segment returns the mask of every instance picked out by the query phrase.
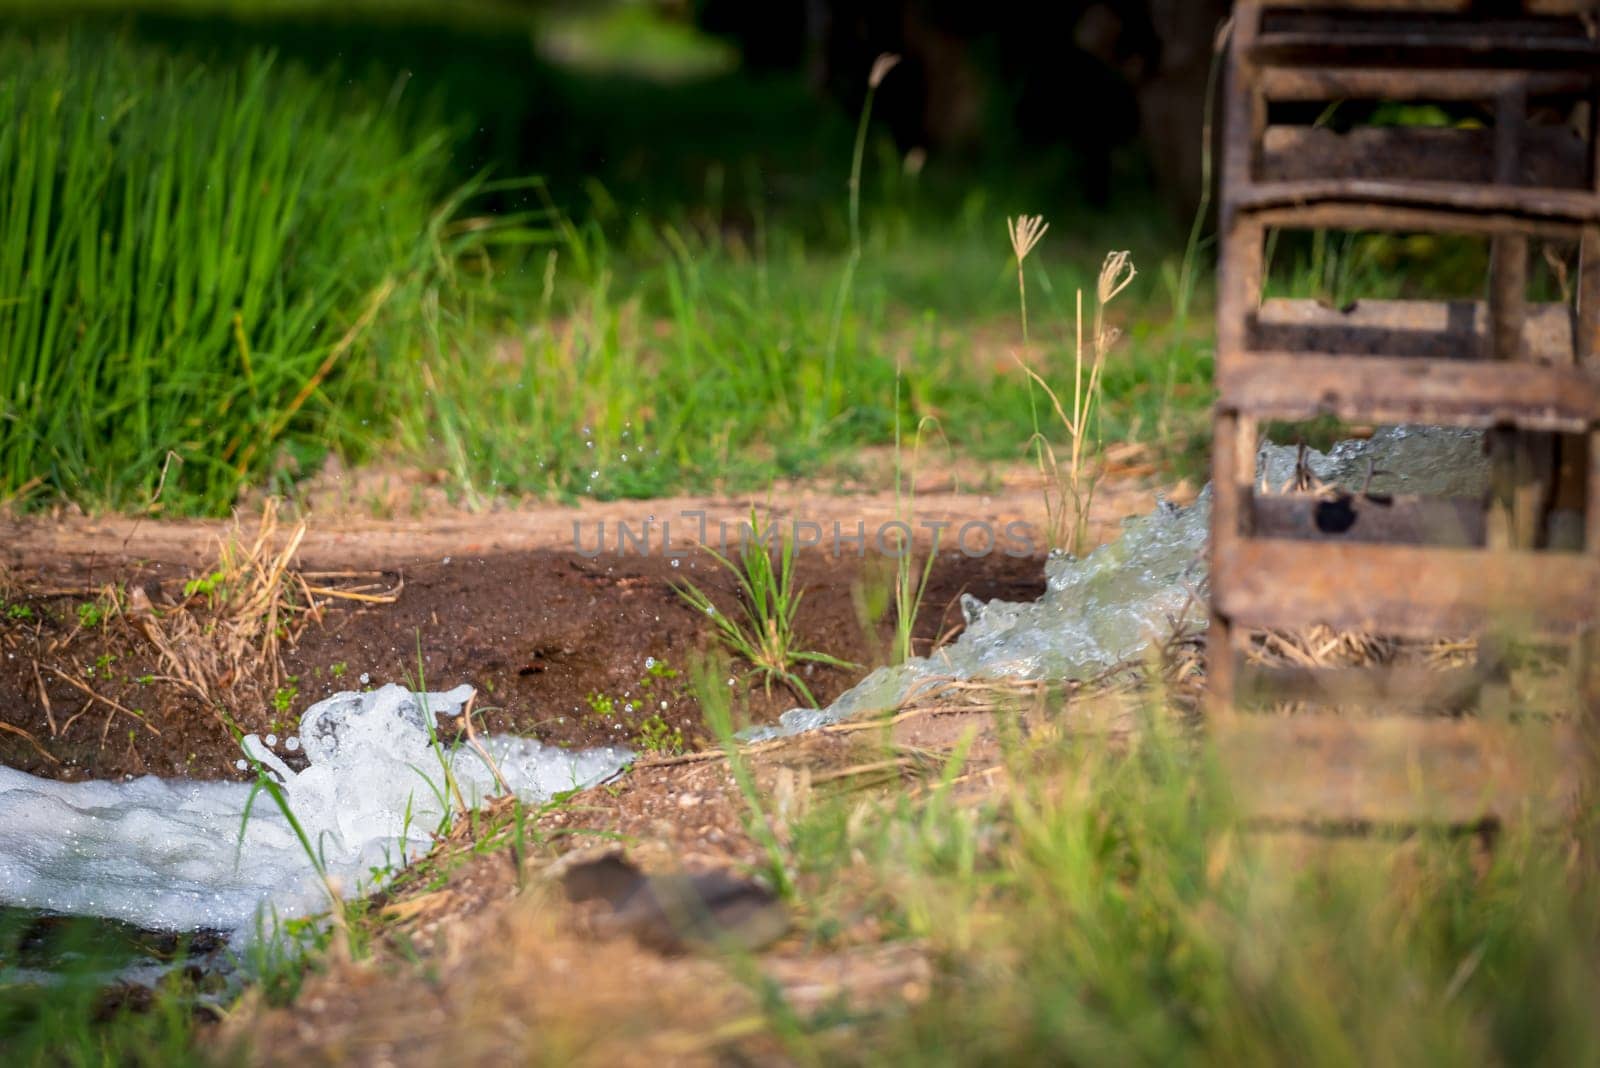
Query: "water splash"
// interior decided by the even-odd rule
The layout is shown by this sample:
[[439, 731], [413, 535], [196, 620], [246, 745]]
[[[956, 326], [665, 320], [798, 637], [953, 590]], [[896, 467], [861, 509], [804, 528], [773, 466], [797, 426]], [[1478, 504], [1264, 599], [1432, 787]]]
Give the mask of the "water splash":
[[1202, 622], [1205, 614], [1205, 550], [1210, 510], [1209, 487], [1189, 508], [1162, 502], [1154, 513], [1126, 520], [1121, 536], [1080, 559], [1055, 553], [1045, 563], [1047, 589], [1038, 601], [1022, 603], [962, 597], [962, 609], [968, 626], [956, 641], [925, 658], [915, 658], [896, 668], [879, 668], [826, 709], [797, 709], [783, 714], [778, 725], [747, 732], [752, 741], [782, 736], [895, 707], [916, 687], [928, 679], [1080, 678], [1141, 656], [1178, 627]]
[[[1367, 491], [1377, 494], [1406, 494], [1477, 497], [1487, 490], [1488, 472], [1483, 433], [1477, 429], [1406, 425], [1379, 428], [1369, 439], [1337, 441], [1326, 454], [1314, 449], [1306, 449], [1306, 466], [1320, 482], [1350, 491]], [[1299, 454], [1298, 446], [1282, 446], [1264, 442], [1257, 457], [1257, 483], [1264, 483], [1270, 492], [1278, 492], [1293, 481]]]
[[[139, 778], [130, 782], [60, 783], [0, 766], [0, 903], [39, 910], [114, 918], [154, 930], [210, 930], [249, 935], [265, 907], [280, 920], [324, 911], [328, 891], [289, 820], [265, 792], [252, 793], [252, 784]], [[311, 707], [302, 718], [300, 740], [309, 765], [295, 773], [253, 734], [243, 740], [244, 749], [277, 783], [332, 884], [346, 895], [372, 891], [427, 849], [450, 809], [449, 778], [469, 806], [499, 792], [490, 764], [474, 749], [436, 747], [430, 728], [434, 715], [457, 715], [473, 691], [470, 686], [420, 695], [393, 684], [366, 693], [339, 693]], [[571, 752], [523, 738], [495, 735], [483, 747], [519, 798], [533, 803], [604, 780], [631, 760], [631, 752], [618, 748]]]

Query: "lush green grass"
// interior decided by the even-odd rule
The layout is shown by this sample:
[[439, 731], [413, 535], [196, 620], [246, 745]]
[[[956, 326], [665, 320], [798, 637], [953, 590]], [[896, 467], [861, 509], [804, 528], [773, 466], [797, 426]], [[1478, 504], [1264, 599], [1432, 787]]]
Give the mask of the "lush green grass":
[[[480, 121], [461, 70], [438, 68], [400, 79], [375, 59], [347, 69], [222, 45], [221, 31], [145, 20], [127, 34], [38, 30], [5, 38], [4, 106], [19, 117], [0, 146], [8, 182], [0, 195], [0, 339], [10, 357], [0, 371], [0, 496], [169, 513], [225, 511], [244, 485], [286, 490], [331, 448], [356, 461], [376, 453], [447, 471], [469, 501], [500, 494], [641, 495], [813, 473], [861, 445], [892, 443], [898, 366], [903, 426], [932, 417], [955, 448], [998, 459], [1023, 457], [1036, 403], [1008, 354], [1017, 344], [1004, 215], [1057, 206], [1055, 237], [1033, 258], [1037, 358], [1052, 373], [1069, 366], [1071, 296], [1110, 245], [1131, 246], [1144, 273], [1126, 306], [1129, 340], [1107, 371], [1103, 437], [1154, 440], [1184, 452], [1210, 372], [1206, 332], [1172, 324], [1177, 272], [1176, 230], [1135, 192], [1111, 219], [1083, 215], [1046, 190], [1058, 171], [937, 169], [908, 177], [893, 154], [873, 146], [865, 159], [859, 263], [851, 270], [846, 205], [850, 125], [809, 102], [798, 85], [718, 79], [671, 87], [569, 75], [554, 100], [606, 150], [607, 169], [585, 180], [573, 169], [594, 150], [552, 137], [549, 183], [514, 181], [528, 148], [502, 155], [462, 134]], [[727, 100], [752, 92], [773, 123], [728, 122]], [[478, 158], [507, 180], [464, 204]], [[564, 221], [549, 235], [529, 228], [526, 212]], [[398, 56], [416, 43], [402, 25]]]
[[133, 964], [152, 965], [156, 960], [171, 962], [184, 956], [184, 945], [151, 945], [162, 940], [109, 921], [43, 919], [36, 914], [0, 908], [0, 1044], [8, 1063], [20, 1065], [180, 1065], [205, 1063], [197, 1046], [196, 996], [201, 992], [175, 968], [160, 981], [145, 1004], [137, 992], [118, 998], [118, 990], [108, 989], [105, 977]]
[[[1011, 357], [1022, 350], [1015, 318], [1015, 282], [1000, 211], [932, 233], [874, 225], [837, 337], [831, 312], [848, 254], [826, 244], [816, 248], [791, 231], [757, 230], [755, 237], [710, 235], [678, 225], [615, 246], [597, 225], [577, 230], [545, 261], [555, 282], [539, 313], [516, 325], [497, 354], [440, 352], [428, 365], [427, 399], [401, 440], [412, 454], [433, 449], [460, 486], [478, 494], [513, 492], [634, 496], [723, 485], [751, 487], [775, 476], [809, 476], [863, 444], [893, 445], [897, 371], [901, 425], [915, 428], [931, 417], [941, 438], [961, 452], [995, 459], [1024, 460], [1039, 398]], [[1176, 322], [1166, 284], [1175, 274], [1176, 255], [1158, 245], [1122, 320], [1128, 336], [1106, 368], [1101, 440], [1143, 440], [1188, 458], [1209, 396], [1210, 342], [1202, 323]], [[1076, 242], [1028, 265], [1038, 295], [1032, 358], [1048, 377], [1071, 376], [1071, 301], [1103, 254]]]
[[0, 41], [0, 175], [0, 448], [0, 496], [34, 491], [104, 507], [187, 511], [223, 511], [242, 486], [261, 483], [285, 456], [313, 460], [352, 419], [374, 409], [377, 362], [392, 359], [432, 307], [425, 298], [460, 249], [441, 193], [444, 138], [439, 128], [405, 122], [394, 112], [255, 55], [238, 69], [216, 70], [96, 34], [33, 43], [20, 37]]
[[[929, 999], [883, 1025], [807, 1035], [801, 1057], [868, 1063], [1580, 1064], [1600, 1058], [1599, 892], [1593, 820], [1563, 830], [1508, 827], [1487, 854], [1477, 839], [1422, 833], [1408, 842], [1326, 842], [1323, 852], [1302, 840], [1302, 862], [1280, 837], [1243, 831], [1206, 747], [1152, 726], [1128, 751], [1044, 732], [1015, 740], [1006, 762], [1017, 788], [976, 806], [940, 788], [925, 800], [831, 802], [789, 829], [794, 879], [816, 937], [826, 943], [868, 913], [897, 935], [920, 940], [930, 951], [936, 974]], [[955, 762], [943, 781], [975, 769]]]

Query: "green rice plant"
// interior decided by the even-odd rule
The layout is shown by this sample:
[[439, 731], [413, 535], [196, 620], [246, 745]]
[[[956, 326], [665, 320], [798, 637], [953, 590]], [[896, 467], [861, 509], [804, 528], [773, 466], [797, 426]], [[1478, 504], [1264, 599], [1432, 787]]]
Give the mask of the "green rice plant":
[[914, 560], [914, 548], [908, 541], [901, 545], [896, 559], [893, 592], [896, 614], [892, 650], [892, 664], [902, 664], [914, 657], [913, 631], [937, 554], [937, 539], [924, 558], [919, 569]]
[[696, 585], [686, 582], [673, 588], [688, 605], [712, 619], [720, 643], [730, 652], [748, 661], [761, 675], [768, 693], [774, 681], [783, 682], [812, 708], [818, 703], [795, 669], [800, 663], [815, 663], [848, 669], [856, 666], [827, 654], [799, 649], [793, 624], [804, 592], [794, 581], [796, 546], [791, 528], [777, 533], [777, 548], [770, 547], [778, 524], [763, 526], [752, 508], [749, 527], [742, 531], [737, 561], [707, 546], [705, 550], [736, 580], [741, 596], [740, 615], [720, 611], [710, 597]]
[[94, 507], [219, 512], [282, 463], [303, 465], [337, 443], [361, 445], [358, 428], [383, 399], [350, 370], [409, 336], [450, 220], [437, 217], [448, 149], [444, 128], [403, 120], [394, 108], [255, 54], [237, 68], [217, 67], [134, 44], [124, 37], [87, 33], [0, 39], [0, 335], [0, 499], [30, 484]]
[[[913, 632], [933, 566], [937, 558], [939, 530], [935, 531], [933, 541], [919, 571], [915, 566], [913, 540], [897, 530], [901, 538], [895, 557], [893, 596], [895, 607], [895, 630], [891, 652], [893, 664], [902, 664], [914, 657]], [[920, 454], [922, 434], [929, 420], [918, 426], [909, 489], [903, 477], [902, 462], [903, 457], [900, 409], [901, 375], [897, 372], [895, 386], [895, 440], [893, 485], [897, 519], [909, 528], [915, 494], [915, 456]]]

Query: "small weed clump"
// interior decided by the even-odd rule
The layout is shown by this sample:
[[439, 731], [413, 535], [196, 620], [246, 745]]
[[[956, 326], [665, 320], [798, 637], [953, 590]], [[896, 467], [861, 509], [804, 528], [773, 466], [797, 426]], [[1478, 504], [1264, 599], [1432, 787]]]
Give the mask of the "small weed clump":
[[[682, 728], [670, 722], [664, 714], [673, 699], [668, 695], [677, 689], [672, 683], [681, 673], [662, 658], [647, 657], [643, 675], [622, 697], [592, 690], [585, 698], [585, 719], [597, 728], [619, 730], [626, 726], [630, 733], [629, 744], [642, 752], [659, 756], [677, 755], [685, 751], [687, 744]], [[637, 714], [645, 711], [653, 700], [659, 704], [641, 719]]]
[[640, 722], [634, 737], [634, 744], [645, 753], [662, 756], [680, 755], [685, 749], [685, 741], [681, 729], [671, 724], [657, 711]]
[[844, 668], [855, 666], [828, 654], [799, 648], [794, 622], [804, 593], [795, 580], [796, 543], [791, 531], [778, 524], [763, 525], [752, 510], [749, 525], [741, 531], [741, 544], [736, 561], [708, 547], [704, 548], [736, 581], [742, 598], [738, 615], [720, 611], [707, 593], [689, 581], [676, 587], [678, 594], [691, 608], [712, 618], [719, 641], [731, 653], [744, 659], [759, 673], [768, 692], [774, 682], [781, 682], [813, 708], [816, 700], [795, 669], [804, 662]]
[[88, 630], [99, 627], [105, 619], [105, 610], [100, 604], [93, 602], [82, 602], [77, 605], [76, 614], [79, 626], [83, 629]]

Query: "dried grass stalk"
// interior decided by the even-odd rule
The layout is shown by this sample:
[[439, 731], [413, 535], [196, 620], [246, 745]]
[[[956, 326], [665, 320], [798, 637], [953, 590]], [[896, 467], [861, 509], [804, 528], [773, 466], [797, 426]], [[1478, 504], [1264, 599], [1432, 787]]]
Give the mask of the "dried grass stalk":
[[344, 591], [324, 585], [311, 586], [291, 565], [308, 531], [304, 518], [284, 532], [276, 499], [267, 501], [252, 535], [243, 537], [238, 529], [219, 539], [216, 561], [209, 571], [185, 584], [182, 600], [171, 606], [156, 607], [142, 588], [133, 586], [122, 609], [129, 622], [156, 650], [169, 677], [214, 709], [238, 710], [261, 707], [285, 679], [282, 656], [308, 624], [322, 620], [321, 597], [357, 600], [369, 603], [393, 603], [400, 587], [384, 592]]

